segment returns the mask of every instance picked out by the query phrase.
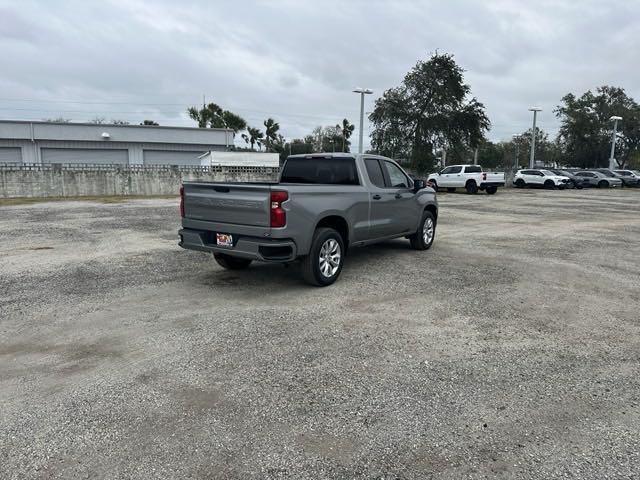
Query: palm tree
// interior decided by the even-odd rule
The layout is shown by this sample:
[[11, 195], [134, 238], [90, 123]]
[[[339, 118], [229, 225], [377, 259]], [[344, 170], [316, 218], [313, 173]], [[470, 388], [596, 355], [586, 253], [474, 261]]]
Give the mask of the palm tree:
[[269, 118], [263, 122], [265, 129], [265, 142], [268, 150], [272, 150], [273, 141], [274, 143], [278, 138], [278, 133], [280, 126], [273, 118]]
[[[257, 128], [251, 127], [247, 127], [248, 137], [248, 142], [250, 143], [252, 151], [254, 149], [254, 145], [258, 145], [259, 149], [261, 148], [264, 137], [264, 133]], [[247, 136], [243, 134], [243, 138], [245, 138], [245, 142]]]
[[236, 133], [246, 128], [246, 121], [238, 115], [228, 110], [224, 110], [218, 105], [214, 103], [210, 103], [200, 109], [193, 107], [188, 108], [187, 112], [190, 118], [197, 122], [199, 128], [228, 128], [232, 130]]
[[348, 140], [352, 134], [355, 128], [356, 127], [352, 124], [345, 118], [342, 122], [342, 127], [337, 126], [342, 134], [342, 151], [344, 152], [348, 151], [346, 149], [348, 146]]

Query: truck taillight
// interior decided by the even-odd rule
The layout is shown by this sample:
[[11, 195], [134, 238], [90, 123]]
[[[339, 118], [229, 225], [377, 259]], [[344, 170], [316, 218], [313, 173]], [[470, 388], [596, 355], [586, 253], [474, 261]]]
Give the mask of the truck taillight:
[[282, 203], [288, 200], [288, 193], [285, 191], [272, 191], [270, 198], [271, 202], [270, 217], [270, 226], [273, 228], [284, 227], [286, 224], [286, 211], [282, 207]]
[[184, 186], [181, 186], [180, 189], [180, 214], [183, 219], [185, 217], [184, 198]]
[[486, 181], [487, 177], [487, 176], [486, 172], [483, 172], [482, 177], [483, 181]]

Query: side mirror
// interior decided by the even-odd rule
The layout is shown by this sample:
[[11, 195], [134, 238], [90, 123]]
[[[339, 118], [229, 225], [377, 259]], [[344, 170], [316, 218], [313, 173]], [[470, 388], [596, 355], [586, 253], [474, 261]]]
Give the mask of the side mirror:
[[415, 179], [413, 182], [413, 189], [414, 193], [416, 193], [420, 190], [425, 188], [426, 187], [426, 183], [425, 180], [419, 179]]

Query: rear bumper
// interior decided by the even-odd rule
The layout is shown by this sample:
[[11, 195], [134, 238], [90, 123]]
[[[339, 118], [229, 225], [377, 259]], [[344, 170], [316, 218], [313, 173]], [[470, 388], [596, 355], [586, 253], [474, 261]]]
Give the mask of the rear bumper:
[[505, 186], [505, 182], [501, 182], [499, 181], [497, 182], [483, 182], [480, 184], [480, 188], [483, 189], [487, 188], [488, 187], [503, 187]]
[[234, 239], [232, 247], [222, 247], [215, 244], [215, 232], [200, 230], [183, 228], [179, 232], [180, 239], [179, 246], [186, 249], [214, 253], [223, 253], [231, 256], [267, 262], [289, 262], [294, 260], [297, 255], [297, 250], [295, 242], [290, 239], [270, 239], [239, 235], [233, 235]]

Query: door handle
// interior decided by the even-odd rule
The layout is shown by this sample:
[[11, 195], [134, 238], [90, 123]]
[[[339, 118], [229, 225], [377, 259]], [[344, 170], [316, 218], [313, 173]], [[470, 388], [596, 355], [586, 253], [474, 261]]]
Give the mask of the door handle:
[[382, 197], [380, 195], [376, 194], [371, 197], [375, 200], [380, 200]]
[[398, 193], [396, 193], [395, 196], [396, 199], [400, 199], [402, 198], [402, 194]]

